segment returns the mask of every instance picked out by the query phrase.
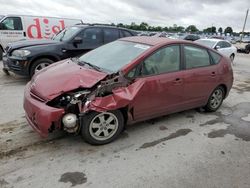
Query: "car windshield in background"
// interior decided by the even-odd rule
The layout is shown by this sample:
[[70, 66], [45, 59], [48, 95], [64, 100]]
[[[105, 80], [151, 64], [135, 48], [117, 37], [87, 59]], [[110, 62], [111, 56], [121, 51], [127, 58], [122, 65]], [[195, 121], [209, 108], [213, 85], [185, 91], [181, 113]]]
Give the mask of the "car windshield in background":
[[67, 28], [58, 33], [54, 38], [53, 36], [53, 40], [60, 41], [66, 41], [76, 34], [81, 28], [77, 27], [70, 27], [68, 28]]
[[150, 48], [150, 47], [151, 46], [142, 44], [124, 41], [117, 41], [113, 42], [98, 48], [86, 54], [85, 54], [79, 58], [79, 61], [86, 62], [111, 72], [116, 72], [122, 68], [124, 66], [128, 64], [134, 59], [144, 52], [145, 51]]
[[202, 45], [212, 48], [213, 48], [216, 42], [215, 41], [207, 40], [196, 40], [195, 42]]

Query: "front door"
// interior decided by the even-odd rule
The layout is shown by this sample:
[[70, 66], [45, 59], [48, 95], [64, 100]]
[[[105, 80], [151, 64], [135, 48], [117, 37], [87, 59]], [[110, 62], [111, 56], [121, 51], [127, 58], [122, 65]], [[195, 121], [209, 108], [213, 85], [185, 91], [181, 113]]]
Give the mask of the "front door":
[[172, 45], [160, 49], [144, 60], [141, 64], [141, 69], [140, 76], [136, 80], [136, 82], [141, 82], [142, 84], [140, 89], [137, 94], [132, 103], [135, 121], [147, 119], [177, 111], [181, 108], [181, 104], [183, 103], [183, 93], [184, 89], [183, 84], [183, 74], [181, 70], [180, 45]]
[[3, 47], [4, 48], [6, 47], [8, 43], [14, 42], [22, 39], [26, 39], [25, 34], [23, 31], [23, 27], [22, 22], [20, 17], [7, 17], [1, 22], [0, 35], [0, 43]]

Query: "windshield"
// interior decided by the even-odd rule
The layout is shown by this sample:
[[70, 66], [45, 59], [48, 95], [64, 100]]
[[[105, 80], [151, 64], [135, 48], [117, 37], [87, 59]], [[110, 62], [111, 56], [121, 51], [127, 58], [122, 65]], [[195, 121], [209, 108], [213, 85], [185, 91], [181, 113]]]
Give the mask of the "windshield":
[[60, 32], [55, 36], [51, 39], [55, 40], [60, 41], [65, 41], [69, 39], [75, 35], [81, 28], [79, 27], [68, 27], [70, 28], [66, 28]]
[[113, 42], [108, 44], [100, 47], [80, 57], [79, 60], [85, 62], [90, 63], [94, 65], [103, 69], [109, 70], [111, 72], [116, 72], [122, 68], [124, 66], [128, 64], [134, 59], [147, 50], [150, 46], [142, 44], [124, 41], [115, 41]]
[[198, 40], [194, 42], [197, 42], [195, 43], [201, 44], [208, 47], [213, 48], [216, 42], [215, 41], [207, 40]]

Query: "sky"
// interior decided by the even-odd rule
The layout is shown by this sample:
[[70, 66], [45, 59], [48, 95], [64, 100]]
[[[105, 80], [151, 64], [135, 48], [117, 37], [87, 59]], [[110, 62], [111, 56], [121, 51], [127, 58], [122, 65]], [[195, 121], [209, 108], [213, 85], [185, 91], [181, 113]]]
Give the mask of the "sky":
[[[250, 8], [250, 0], [170, 0], [0, 0], [0, 15], [11, 14], [21, 14], [30, 15], [51, 16], [73, 18], [79, 18], [88, 23], [118, 23], [129, 24], [133, 22], [137, 23], [146, 22], [150, 25], [157, 26], [168, 27], [174, 24], [180, 25], [186, 27], [189, 25], [196, 25], [198, 29], [202, 30], [208, 27], [214, 26], [218, 28], [221, 27], [224, 29], [228, 26], [232, 27], [234, 31], [238, 32], [242, 30], [247, 8]], [[249, 14], [245, 31], [250, 31], [250, 12]]]

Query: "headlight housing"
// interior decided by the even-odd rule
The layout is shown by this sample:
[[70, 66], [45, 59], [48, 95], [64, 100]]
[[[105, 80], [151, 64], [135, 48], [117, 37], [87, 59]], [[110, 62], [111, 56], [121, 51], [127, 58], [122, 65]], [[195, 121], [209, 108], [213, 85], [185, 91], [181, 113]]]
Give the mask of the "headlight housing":
[[28, 56], [31, 52], [28, 50], [15, 50], [12, 52], [12, 56], [20, 57], [24, 57]]

